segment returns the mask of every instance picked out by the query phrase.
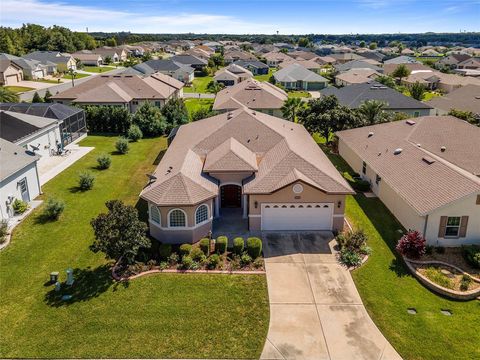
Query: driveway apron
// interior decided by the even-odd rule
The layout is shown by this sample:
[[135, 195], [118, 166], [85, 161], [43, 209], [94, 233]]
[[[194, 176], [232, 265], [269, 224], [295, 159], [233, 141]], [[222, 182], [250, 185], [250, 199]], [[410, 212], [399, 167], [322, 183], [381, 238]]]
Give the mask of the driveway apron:
[[379, 331], [367, 313], [348, 270], [339, 264], [332, 253], [333, 235], [329, 232], [314, 232], [306, 233], [263, 233], [265, 259], [270, 305], [270, 324], [266, 342], [260, 359], [287, 359], [372, 360], [402, 359]]

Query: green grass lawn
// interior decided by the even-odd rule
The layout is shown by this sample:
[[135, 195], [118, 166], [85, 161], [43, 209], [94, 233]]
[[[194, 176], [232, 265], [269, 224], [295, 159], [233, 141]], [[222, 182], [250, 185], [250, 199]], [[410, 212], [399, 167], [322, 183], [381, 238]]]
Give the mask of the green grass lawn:
[[[90, 74], [78, 73], [75, 75], [75, 79], [83, 78], [86, 77], [90, 76]], [[64, 74], [63, 77], [63, 79], [70, 79], [73, 77], [69, 74]]]
[[[147, 180], [145, 174], [151, 173], [166, 145], [165, 138], [145, 139], [131, 145], [128, 155], [112, 155], [111, 169], [101, 171], [95, 169], [98, 154], [113, 152], [116, 137], [89, 136], [81, 145], [94, 146], [94, 150], [45, 185], [43, 198], [55, 197], [66, 201], [65, 211], [57, 222], [43, 222], [38, 211], [34, 211], [14, 232], [11, 244], [0, 253], [0, 358], [236, 358], [254, 358], [260, 355], [268, 329], [269, 311], [265, 276], [195, 275], [162, 274], [137, 279], [125, 284], [116, 284], [112, 282], [109, 266], [101, 254], [93, 254], [88, 247], [94, 241], [90, 220], [105, 210], [104, 202], [111, 199], [121, 199], [144, 210], [144, 205], [138, 202], [138, 194]], [[63, 291], [74, 296], [70, 302], [60, 302], [51, 286], [44, 285], [50, 271], [60, 271], [61, 281], [65, 281], [65, 268], [74, 268], [76, 281], [72, 288]], [[78, 172], [90, 170], [96, 177], [93, 190], [82, 193], [77, 190]]]
[[192, 83], [192, 86], [188, 87], [184, 87], [183, 90], [186, 93], [207, 93], [207, 86], [213, 79], [214, 78], [210, 76], [206, 76], [204, 77], [195, 77]]
[[[425, 91], [422, 101], [428, 101], [435, 97], [442, 96], [439, 92], [435, 91]], [[405, 95], [411, 97], [411, 95], [408, 89], [407, 89], [402, 93]]]
[[[367, 198], [363, 195], [347, 196], [346, 211], [347, 217], [354, 227], [364, 229], [368, 237], [368, 245], [372, 248], [373, 252], [366, 264], [352, 273], [353, 279], [370, 316], [385, 336], [404, 359], [480, 359], [480, 301], [461, 302], [445, 299], [424, 288], [408, 271], [402, 260], [393, 249], [401, 235], [397, 230], [403, 228], [378, 198]], [[339, 155], [328, 155], [341, 172], [352, 171]], [[454, 316], [446, 316], [440, 313], [440, 309], [450, 309]], [[410, 306], [418, 310], [418, 315], [408, 315], [407, 310]]]
[[268, 82], [270, 78], [276, 71], [276, 69], [272, 68], [270, 68], [268, 74], [262, 75], [258, 75], [254, 76], [254, 79], [261, 81]]
[[5, 86], [5, 88], [15, 93], [21, 93], [33, 90], [35, 89], [30, 87], [16, 86]]
[[84, 66], [82, 69], [83, 71], [95, 73], [100, 73], [110, 71], [116, 68], [108, 66], [110, 67], [104, 66], [106, 67], [92, 66]]
[[288, 91], [288, 97], [291, 98], [310, 98], [311, 96], [311, 94], [309, 92], [305, 91]]
[[184, 99], [184, 103], [190, 115], [191, 114], [196, 111], [197, 111], [202, 108], [209, 109], [210, 109], [214, 102], [214, 99], [206, 99], [186, 98], [188, 99]]

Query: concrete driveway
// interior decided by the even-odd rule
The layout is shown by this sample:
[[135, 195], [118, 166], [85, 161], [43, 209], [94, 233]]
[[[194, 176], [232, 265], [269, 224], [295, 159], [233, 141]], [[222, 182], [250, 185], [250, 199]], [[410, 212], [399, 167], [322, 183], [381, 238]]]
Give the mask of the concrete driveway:
[[330, 232], [293, 233], [263, 233], [265, 261], [270, 304], [270, 323], [266, 343], [260, 359], [321, 359], [342, 360], [373, 359], [384, 360], [401, 358], [380, 332], [368, 315], [348, 270], [337, 263], [331, 249], [334, 243], [333, 236]]

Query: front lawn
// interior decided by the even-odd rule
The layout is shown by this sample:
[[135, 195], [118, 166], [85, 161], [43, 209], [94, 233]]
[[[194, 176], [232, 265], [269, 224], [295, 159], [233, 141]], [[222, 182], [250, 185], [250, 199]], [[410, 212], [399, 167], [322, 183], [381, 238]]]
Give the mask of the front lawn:
[[184, 87], [183, 90], [186, 93], [207, 93], [207, 86], [213, 79], [214, 78], [210, 76], [206, 76], [204, 77], [195, 77], [192, 83], [192, 86], [188, 87]]
[[[268, 326], [269, 310], [265, 276], [195, 275], [164, 274], [144, 277], [122, 284], [112, 282], [109, 266], [101, 254], [93, 254], [88, 247], [94, 241], [90, 220], [101, 212], [106, 212], [105, 200], [120, 199], [145, 211], [144, 203], [138, 202], [138, 194], [147, 181], [145, 174], [152, 172], [166, 146], [165, 138], [145, 139], [131, 145], [128, 155], [112, 155], [112, 164], [109, 170], [96, 170], [96, 158], [99, 154], [113, 151], [116, 137], [90, 136], [80, 144], [96, 148], [44, 186], [42, 198], [56, 197], [65, 201], [66, 207], [58, 222], [43, 222], [37, 209], [15, 229], [11, 244], [0, 253], [0, 358], [254, 358], [259, 356], [264, 344]], [[72, 288], [64, 291], [74, 296], [68, 303], [59, 301], [52, 287], [45, 284], [51, 271], [60, 271], [60, 281], [65, 281], [65, 268], [74, 268], [75, 282]], [[93, 190], [81, 193], [77, 187], [78, 172], [90, 170], [96, 177]]]
[[202, 108], [209, 110], [210, 110], [213, 105], [214, 101], [214, 99], [205, 99], [189, 98], [185, 98], [184, 101], [186, 107], [190, 115], [195, 112]]
[[305, 91], [300, 91], [295, 90], [295, 91], [287, 91], [289, 99], [290, 98], [310, 98], [311, 96], [311, 94], [309, 92]]
[[36, 79], [32, 81], [38, 82], [54, 84], [59, 84], [59, 81], [56, 79]]
[[[373, 252], [366, 264], [352, 272], [353, 279], [370, 316], [385, 336], [404, 359], [480, 359], [480, 301], [458, 302], [440, 297], [422, 286], [408, 271], [403, 261], [393, 249], [401, 235], [402, 227], [378, 198], [367, 198], [361, 194], [347, 197], [346, 210], [347, 217], [354, 227], [363, 228], [369, 238], [368, 243]], [[339, 155], [328, 154], [331, 160], [340, 172], [352, 171]], [[453, 316], [447, 316], [440, 313], [441, 309], [452, 310]], [[406, 309], [411, 307], [415, 308], [418, 313], [410, 316]]]
[[21, 86], [4, 86], [4, 87], [12, 92], [17, 93], [21, 93], [29, 91], [34, 90], [34, 88]]
[[276, 71], [277, 70], [273, 68], [269, 68], [268, 74], [262, 75], [258, 75], [254, 76], [254, 80], [255, 79], [259, 81], [268, 82], [270, 78]]
[[107, 66], [103, 67], [95, 66], [85, 66], [81, 69], [84, 71], [94, 73], [100, 73], [110, 71], [114, 69], [115, 69], [115, 67]]

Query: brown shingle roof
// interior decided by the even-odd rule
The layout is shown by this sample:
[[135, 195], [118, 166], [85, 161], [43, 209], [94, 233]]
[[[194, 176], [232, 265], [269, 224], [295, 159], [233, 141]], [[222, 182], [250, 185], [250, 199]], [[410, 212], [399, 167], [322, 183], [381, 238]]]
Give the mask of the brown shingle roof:
[[[244, 192], [249, 194], [258, 193], [269, 194], [288, 184], [288, 181], [302, 180], [328, 193], [352, 193], [351, 188], [312, 139], [309, 133], [300, 125], [245, 108], [237, 110], [194, 122], [180, 127], [175, 138], [155, 171], [156, 181], [145, 188], [141, 193], [141, 197], [158, 205], [192, 205], [216, 196], [218, 192], [217, 181], [205, 175], [204, 161], [207, 169], [219, 171], [233, 170], [230, 161], [234, 161], [233, 167], [240, 166], [250, 172], [258, 161], [258, 171], [253, 179], [244, 186]], [[180, 185], [172, 185], [181, 181]]]
[[[338, 137], [363, 160], [387, 183], [413, 208], [421, 215], [425, 215], [438, 208], [476, 192], [480, 192], [480, 179], [473, 174], [480, 174], [480, 161], [478, 155], [480, 151], [480, 128], [476, 127], [456, 118], [449, 116], [426, 116], [412, 119], [415, 123], [410, 126], [406, 120], [370, 126], [338, 132]], [[437, 161], [430, 164], [422, 159], [426, 156], [430, 157]], [[402, 149], [401, 154], [395, 155], [393, 151], [398, 148]], [[445, 152], [440, 151], [442, 146], [446, 147]]]
[[428, 104], [434, 107], [447, 111], [454, 109], [465, 111], [470, 111], [476, 114], [480, 114], [480, 86], [471, 84], [457, 89], [444, 96], [434, 98], [429, 101]]

